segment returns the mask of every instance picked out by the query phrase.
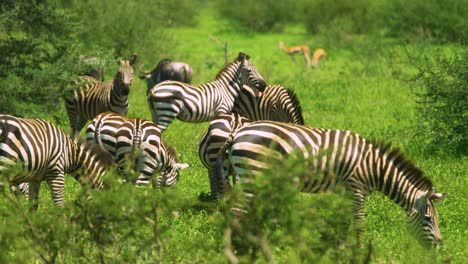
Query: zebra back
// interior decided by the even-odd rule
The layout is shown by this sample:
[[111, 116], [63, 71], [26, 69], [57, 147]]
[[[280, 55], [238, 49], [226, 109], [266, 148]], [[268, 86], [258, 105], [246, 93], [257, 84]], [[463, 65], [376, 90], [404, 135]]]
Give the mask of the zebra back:
[[[221, 151], [226, 151], [229, 164], [234, 172], [246, 181], [255, 181], [255, 175], [262, 173], [271, 173], [272, 164], [280, 164], [292, 156], [305, 166], [306, 171], [300, 175], [288, 175], [289, 178], [297, 177], [300, 183], [300, 190], [304, 192], [318, 192], [335, 188], [338, 184], [342, 184], [355, 195], [355, 217], [358, 221], [358, 236], [362, 237], [362, 222], [364, 215], [363, 207], [364, 197], [371, 192], [379, 191], [398, 204], [407, 212], [411, 230], [424, 242], [436, 245], [442, 243], [442, 238], [438, 225], [438, 214], [433, 202], [442, 199], [444, 195], [440, 193], [436, 193], [431, 181], [397, 150], [393, 149], [388, 145], [374, 144], [355, 133], [348, 131], [313, 128], [308, 128], [303, 126], [270, 121], [260, 121], [247, 124], [235, 132], [232, 138], [226, 143]], [[217, 179], [223, 179], [223, 174], [216, 174]]]

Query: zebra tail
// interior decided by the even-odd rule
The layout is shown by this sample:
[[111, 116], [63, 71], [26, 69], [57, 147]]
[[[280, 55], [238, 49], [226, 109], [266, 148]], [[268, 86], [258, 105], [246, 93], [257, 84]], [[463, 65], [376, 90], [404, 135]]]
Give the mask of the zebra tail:
[[230, 190], [230, 186], [229, 182], [228, 177], [224, 177], [225, 173], [224, 168], [224, 160], [228, 158], [226, 154], [227, 149], [228, 149], [232, 146], [233, 138], [234, 138], [233, 133], [230, 133], [229, 136], [218, 153], [213, 170], [213, 179], [209, 179], [213, 182], [212, 198], [217, 199], [218, 195], [222, 195]]
[[96, 143], [101, 149], [105, 149], [103, 142], [102, 143], [101, 132], [100, 134], [103, 124], [103, 123], [102, 119], [99, 119], [98, 122], [96, 122], [94, 134]]

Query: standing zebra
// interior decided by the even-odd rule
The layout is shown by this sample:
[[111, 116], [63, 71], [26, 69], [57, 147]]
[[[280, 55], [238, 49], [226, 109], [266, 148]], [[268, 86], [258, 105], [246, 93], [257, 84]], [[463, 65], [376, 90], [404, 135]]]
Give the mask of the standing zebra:
[[[251, 121], [264, 120], [271, 120], [303, 125], [304, 121], [300, 104], [293, 90], [287, 89], [279, 85], [268, 85], [263, 92], [244, 85], [244, 86], [234, 104], [233, 110], [234, 114], [223, 114], [218, 116], [210, 122], [209, 126], [202, 138], [199, 145], [199, 156], [201, 161], [208, 170], [212, 198], [216, 198], [218, 194], [222, 193], [230, 188], [227, 177], [230, 173], [227, 166], [224, 177], [225, 181], [221, 182], [217, 181], [213, 176], [215, 164], [218, 154], [224, 143], [233, 132]], [[223, 187], [223, 190], [218, 189]]]
[[[355, 133], [347, 131], [313, 128], [308, 128], [303, 126], [269, 121], [259, 121], [245, 125], [234, 133], [233, 137], [228, 140], [223, 148], [223, 153], [227, 152], [227, 156], [234, 172], [240, 176], [242, 181], [253, 182], [254, 176], [267, 171], [272, 167], [267, 161], [280, 162], [293, 155], [304, 161], [305, 169], [310, 169], [298, 177], [301, 192], [317, 192], [335, 188], [339, 184], [343, 184], [347, 190], [353, 193], [355, 206], [354, 210], [357, 223], [358, 238], [362, 241], [364, 211], [363, 210], [364, 197], [374, 191], [380, 191], [402, 207], [407, 213], [409, 226], [415, 235], [427, 244], [438, 245], [442, 243], [442, 238], [438, 224], [438, 215], [433, 202], [443, 199], [444, 194], [436, 193], [431, 181], [417, 168], [397, 151], [391, 149], [389, 145], [373, 144]], [[224, 177], [218, 173], [215, 177]]]
[[249, 62], [249, 56], [241, 52], [235, 61], [231, 63], [218, 73], [215, 80], [205, 84], [193, 85], [175, 81], [165, 81], [153, 87], [148, 93], [148, 102], [152, 116], [152, 120], [163, 132], [175, 118], [187, 122], [197, 123], [212, 120], [216, 115], [230, 113], [233, 107], [235, 98], [238, 96], [243, 84], [263, 90], [265, 83], [262, 77], [258, 72], [254, 65]]
[[112, 163], [105, 153], [97, 148], [92, 148], [86, 144], [77, 143], [58, 128], [48, 121], [37, 119], [23, 119], [8, 115], [0, 115], [0, 176], [12, 175], [8, 172], [16, 173], [7, 180], [14, 186], [22, 183], [24, 190], [29, 189], [29, 198], [33, 209], [37, 208], [41, 181], [46, 181], [49, 186], [55, 205], [63, 206], [64, 184], [64, 174], [70, 174], [82, 184], [88, 184], [95, 188], [102, 188], [102, 177], [106, 170]]
[[175, 184], [179, 176], [179, 170], [187, 168], [189, 165], [185, 163], [181, 164], [177, 162], [177, 154], [173, 148], [169, 145], [164, 143], [161, 138], [161, 132], [154, 123], [140, 118], [131, 118], [118, 114], [110, 112], [106, 112], [97, 116], [88, 127], [86, 133], [87, 140], [99, 145], [110, 153], [119, 166], [121, 173], [124, 173], [125, 166], [128, 159], [134, 163], [136, 170], [139, 174], [135, 184], [140, 185], [147, 185], [154, 174], [162, 172], [160, 176], [156, 177], [156, 181], [153, 181], [153, 187], [158, 188], [162, 186], [171, 186]]
[[110, 111], [125, 115], [128, 111], [129, 104], [128, 97], [133, 77], [133, 70], [132, 66], [136, 61], [137, 57], [134, 53], [130, 60], [122, 60], [118, 62], [120, 67], [113, 79], [105, 82], [101, 82], [89, 77], [82, 77], [79, 83], [82, 85], [74, 91], [74, 97], [65, 99], [65, 104], [72, 131], [72, 136], [76, 137], [79, 132], [87, 122], [102, 112]]

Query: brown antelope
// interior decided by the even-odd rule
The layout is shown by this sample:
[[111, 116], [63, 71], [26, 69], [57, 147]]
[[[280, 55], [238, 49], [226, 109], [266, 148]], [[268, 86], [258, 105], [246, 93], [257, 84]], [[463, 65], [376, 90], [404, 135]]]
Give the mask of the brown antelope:
[[279, 47], [282, 51], [291, 56], [291, 57], [295, 62], [294, 55], [298, 54], [302, 54], [307, 64], [307, 66], [310, 66], [311, 65], [310, 54], [310, 50], [309, 46], [305, 45], [298, 45], [287, 47], [286, 48], [283, 41], [279, 41]]
[[314, 67], [318, 67], [319, 65], [320, 60], [321, 60], [325, 61], [326, 57], [326, 53], [324, 49], [320, 48], [319, 48], [314, 51], [311, 64]]

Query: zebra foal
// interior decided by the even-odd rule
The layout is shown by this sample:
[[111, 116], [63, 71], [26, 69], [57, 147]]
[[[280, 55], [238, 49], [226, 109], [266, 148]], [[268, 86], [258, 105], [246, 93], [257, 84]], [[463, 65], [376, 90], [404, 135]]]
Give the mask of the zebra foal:
[[38, 205], [38, 199], [41, 181], [46, 181], [51, 191], [53, 201], [56, 205], [63, 206], [64, 184], [64, 174], [70, 174], [83, 185], [90, 185], [95, 188], [101, 188], [103, 184], [102, 177], [108, 168], [113, 164], [110, 158], [97, 148], [92, 148], [86, 144], [77, 143], [61, 130], [48, 121], [37, 119], [27, 119], [19, 118], [9, 115], [0, 115], [0, 175], [4, 177], [9, 170], [16, 173], [7, 180], [13, 185], [22, 185], [22, 190], [28, 190], [32, 209], [36, 209]]
[[133, 78], [133, 66], [137, 59], [137, 55], [133, 54], [130, 60], [122, 60], [118, 62], [120, 66], [113, 79], [105, 82], [101, 82], [90, 77], [81, 77], [77, 84], [80, 85], [74, 92], [74, 96], [65, 98], [65, 104], [72, 131], [71, 133], [72, 137], [76, 137], [80, 130], [83, 128], [87, 121], [91, 120], [99, 114], [103, 112], [110, 111], [125, 115], [128, 111], [129, 104], [128, 97]]
[[[247, 182], [254, 181], [256, 175], [267, 172], [271, 167], [267, 161], [281, 162], [293, 155], [297, 155], [303, 163], [306, 170], [303, 175], [288, 175], [293, 183], [292, 176], [298, 176], [300, 191], [313, 193], [335, 188], [339, 184], [344, 185], [354, 196], [354, 211], [357, 224], [358, 237], [362, 241], [364, 211], [363, 206], [365, 196], [374, 191], [379, 191], [399, 205], [406, 211], [410, 230], [425, 244], [442, 245], [442, 236], [439, 229], [438, 220], [438, 214], [433, 202], [441, 200], [445, 195], [436, 192], [432, 182], [423, 173], [397, 151], [391, 149], [389, 145], [373, 144], [355, 133], [348, 131], [314, 128], [270, 121], [258, 121], [246, 125], [234, 132], [221, 151], [226, 154], [218, 159], [228, 159], [232, 170], [243, 180]], [[218, 161], [219, 171], [223, 170]], [[218, 173], [215, 177], [222, 178]]]
[[258, 72], [254, 65], [250, 63], [248, 55], [240, 52], [236, 60], [228, 65], [218, 73], [214, 80], [205, 84], [193, 85], [175, 81], [165, 81], [156, 85], [148, 91], [148, 102], [150, 110], [152, 114], [152, 120], [163, 132], [175, 118], [186, 122], [197, 123], [212, 120], [216, 115], [230, 113], [233, 107], [235, 99], [238, 95], [244, 83], [262, 91], [266, 85], [262, 77]]
[[153, 187], [158, 188], [164, 186], [170, 186], [175, 185], [179, 177], [179, 170], [189, 167], [188, 163], [178, 163], [176, 151], [169, 145], [163, 142], [159, 128], [152, 122], [141, 118], [131, 118], [118, 114], [110, 112], [105, 112], [97, 116], [88, 127], [86, 133], [86, 137], [88, 141], [98, 145], [102, 148], [108, 151], [118, 164], [121, 173], [123, 174], [128, 160], [135, 163], [135, 170], [139, 173], [135, 183], [138, 185], [148, 185], [150, 180], [155, 173], [160, 173], [153, 182]]
[[220, 194], [230, 189], [228, 177], [231, 173], [226, 164], [224, 179], [221, 183], [219, 179], [214, 177], [214, 171], [216, 160], [222, 147], [230, 135], [245, 124], [259, 120], [271, 120], [304, 125], [304, 120], [302, 114], [302, 110], [298, 99], [293, 90], [285, 88], [279, 85], [268, 85], [263, 92], [245, 85], [234, 103], [233, 114], [223, 114], [218, 116], [210, 122], [209, 126], [200, 140], [199, 149], [199, 158], [208, 170], [211, 195], [214, 200], [218, 194]]

